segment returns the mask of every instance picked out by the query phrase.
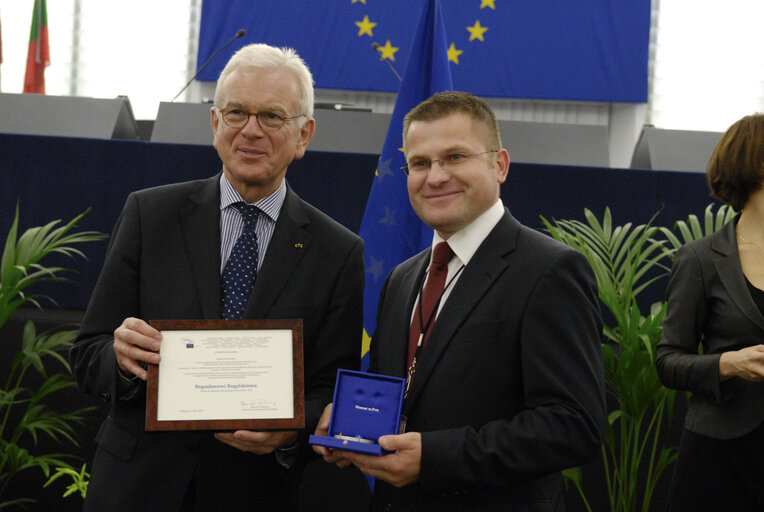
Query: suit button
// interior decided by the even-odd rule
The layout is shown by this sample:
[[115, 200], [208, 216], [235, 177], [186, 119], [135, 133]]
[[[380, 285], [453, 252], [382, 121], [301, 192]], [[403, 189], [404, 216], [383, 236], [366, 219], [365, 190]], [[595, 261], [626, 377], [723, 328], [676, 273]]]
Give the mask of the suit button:
[[106, 393], [102, 393], [101, 395], [104, 401], [108, 402], [111, 401], [111, 394], [107, 392]]

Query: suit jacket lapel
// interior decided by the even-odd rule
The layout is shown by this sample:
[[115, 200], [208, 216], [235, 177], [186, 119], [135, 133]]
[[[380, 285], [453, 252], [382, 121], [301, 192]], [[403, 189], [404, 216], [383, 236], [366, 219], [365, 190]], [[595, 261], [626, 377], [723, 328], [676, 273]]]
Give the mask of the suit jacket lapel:
[[278, 218], [272, 238], [268, 246], [265, 258], [258, 273], [248, 304], [243, 314], [243, 318], [263, 318], [278, 298], [281, 291], [302, 259], [312, 241], [312, 236], [305, 228], [310, 222], [301, 205], [301, 199], [288, 187], [284, 204]]
[[405, 410], [409, 411], [438, 363], [439, 359], [448, 346], [458, 328], [462, 325], [481, 299], [498, 277], [509, 265], [508, 255], [514, 250], [520, 225], [505, 208], [505, 214], [480, 246], [459, 278], [436, 320], [420, 360], [405, 404]]
[[201, 186], [188, 197], [188, 204], [180, 209], [179, 214], [181, 227], [193, 276], [200, 299], [203, 317], [207, 319], [219, 318], [221, 297], [220, 280], [220, 204], [219, 179], [219, 174], [202, 182]]
[[715, 253], [713, 263], [725, 289], [742, 313], [761, 329], [764, 330], [764, 318], [752, 298], [743, 273], [739, 258], [736, 240], [736, 229], [737, 219], [734, 219], [714, 235], [711, 241], [711, 248]]

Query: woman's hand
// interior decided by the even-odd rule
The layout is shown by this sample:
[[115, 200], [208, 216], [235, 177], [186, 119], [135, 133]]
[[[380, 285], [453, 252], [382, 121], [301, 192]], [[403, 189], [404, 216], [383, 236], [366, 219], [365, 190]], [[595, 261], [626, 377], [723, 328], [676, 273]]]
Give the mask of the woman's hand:
[[764, 381], [764, 345], [754, 345], [756, 346], [747, 347], [740, 350], [722, 353], [719, 362], [719, 370], [720, 376], [723, 381], [735, 377], [758, 382]]

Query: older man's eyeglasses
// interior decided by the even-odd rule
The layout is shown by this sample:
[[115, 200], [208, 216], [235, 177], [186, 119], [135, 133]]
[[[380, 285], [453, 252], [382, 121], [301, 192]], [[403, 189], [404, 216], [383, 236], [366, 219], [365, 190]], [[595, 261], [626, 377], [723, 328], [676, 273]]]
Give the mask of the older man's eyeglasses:
[[462, 166], [471, 159], [478, 156], [489, 153], [494, 153], [500, 150], [493, 148], [489, 150], [472, 154], [453, 153], [439, 159], [417, 159], [406, 163], [401, 168], [407, 176], [428, 172], [431, 168], [435, 161], [445, 170], [452, 170]]
[[242, 128], [249, 122], [250, 116], [255, 116], [260, 127], [264, 131], [269, 132], [273, 132], [277, 131], [283, 127], [284, 123], [288, 120], [299, 118], [305, 116], [305, 114], [301, 114], [293, 116], [287, 116], [277, 112], [269, 111], [262, 111], [254, 113], [243, 110], [239, 108], [226, 108], [222, 109], [218, 109], [225, 124], [233, 128]]

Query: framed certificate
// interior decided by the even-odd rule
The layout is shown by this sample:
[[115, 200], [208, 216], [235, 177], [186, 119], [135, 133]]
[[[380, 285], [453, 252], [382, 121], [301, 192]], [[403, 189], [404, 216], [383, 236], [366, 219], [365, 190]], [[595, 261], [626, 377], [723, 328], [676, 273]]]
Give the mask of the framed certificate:
[[148, 368], [146, 414], [146, 431], [184, 430], [272, 430], [305, 428], [304, 395], [304, 375], [301, 319], [253, 319], [249, 320], [173, 320], [151, 321], [151, 325], [162, 333], [159, 353], [162, 359], [158, 365], [150, 364]]

